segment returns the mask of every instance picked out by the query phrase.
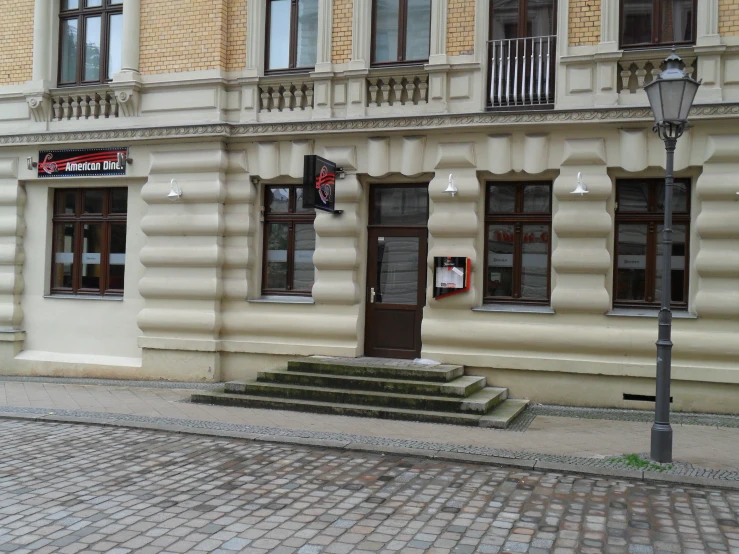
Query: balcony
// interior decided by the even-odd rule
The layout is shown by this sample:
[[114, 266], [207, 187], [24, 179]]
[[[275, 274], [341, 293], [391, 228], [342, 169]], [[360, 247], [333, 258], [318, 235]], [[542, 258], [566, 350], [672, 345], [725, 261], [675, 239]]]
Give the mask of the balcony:
[[556, 53], [556, 35], [511, 39], [489, 40], [489, 56], [490, 63], [488, 109], [512, 109], [516, 108], [535, 109], [552, 108], [554, 104]]

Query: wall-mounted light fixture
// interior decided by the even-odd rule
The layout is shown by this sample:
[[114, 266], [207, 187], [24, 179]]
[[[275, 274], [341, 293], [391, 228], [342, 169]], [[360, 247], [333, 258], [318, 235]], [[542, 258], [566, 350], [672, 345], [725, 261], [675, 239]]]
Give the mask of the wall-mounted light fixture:
[[453, 174], [449, 175], [448, 185], [444, 192], [450, 194], [453, 198], [458, 191], [458, 190], [456, 186]]
[[27, 166], [28, 170], [32, 170], [38, 166], [38, 164], [37, 162], [33, 160], [33, 158], [29, 156], [28, 158], [27, 156]]
[[126, 153], [121, 151], [117, 153], [117, 160], [118, 166], [122, 168], [126, 163], [130, 164], [133, 163], [133, 159], [126, 156]]
[[169, 200], [176, 202], [181, 198], [183, 193], [179, 186], [177, 181], [172, 178], [170, 186], [170, 191], [167, 196]]
[[587, 187], [582, 180], [582, 176], [581, 172], [578, 172], [576, 189], [570, 193], [582, 196], [589, 193]]

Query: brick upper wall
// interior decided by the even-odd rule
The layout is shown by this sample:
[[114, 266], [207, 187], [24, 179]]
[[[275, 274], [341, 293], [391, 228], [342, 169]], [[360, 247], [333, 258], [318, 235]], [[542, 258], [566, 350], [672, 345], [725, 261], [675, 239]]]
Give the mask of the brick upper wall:
[[447, 23], [446, 54], [452, 56], [474, 53], [475, 31], [475, 2], [470, 0], [449, 0], [447, 11]]
[[0, 10], [3, 15], [0, 29], [0, 85], [7, 85], [22, 84], [32, 79], [33, 63], [33, 38], [34, 0], [0, 0]]
[[352, 24], [353, 0], [334, 0], [332, 11], [332, 63], [346, 63], [351, 60], [352, 44]]
[[570, 0], [569, 29], [569, 46], [594, 45], [600, 43], [601, 7], [601, 0]]
[[723, 36], [739, 36], [739, 0], [719, 0], [719, 20], [718, 24], [719, 28], [718, 33]]
[[226, 64], [227, 46], [226, 42], [228, 29], [227, 16], [228, 6], [226, 0], [141, 0], [140, 69], [142, 74], [170, 73], [225, 68]]
[[228, 0], [227, 22], [228, 26], [226, 68], [229, 71], [238, 71], [243, 70], [246, 64], [247, 0]]

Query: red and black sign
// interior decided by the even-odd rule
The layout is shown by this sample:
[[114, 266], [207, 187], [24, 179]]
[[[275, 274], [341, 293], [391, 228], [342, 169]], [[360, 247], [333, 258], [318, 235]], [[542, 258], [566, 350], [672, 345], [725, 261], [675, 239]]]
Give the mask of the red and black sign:
[[335, 210], [335, 184], [337, 167], [335, 163], [315, 155], [305, 155], [304, 160], [303, 191], [303, 207], [310, 207], [336, 214], [342, 212], [339, 210]]
[[38, 177], [42, 178], [102, 176], [124, 176], [126, 172], [126, 162], [119, 163], [119, 153], [123, 154], [124, 159], [128, 157], [128, 148], [97, 148], [95, 149], [85, 149], [40, 151], [38, 163]]

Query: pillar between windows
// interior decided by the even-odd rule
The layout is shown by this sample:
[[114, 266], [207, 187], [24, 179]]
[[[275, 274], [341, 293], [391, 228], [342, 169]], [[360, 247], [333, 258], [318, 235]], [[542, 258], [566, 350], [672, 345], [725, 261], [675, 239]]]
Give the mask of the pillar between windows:
[[[48, 0], [36, 0], [34, 11], [34, 33], [33, 60], [32, 81], [39, 83], [48, 82], [52, 80], [51, 69], [51, 41], [52, 33], [51, 25], [53, 14], [53, 3]], [[48, 88], [48, 86], [41, 85], [41, 88]]]
[[352, 25], [352, 47], [351, 60], [349, 64], [349, 70], [368, 69], [370, 65], [370, 60], [372, 16], [372, 0], [354, 0], [353, 6]]
[[705, 0], [697, 3], [697, 27], [696, 46], [709, 46], [720, 45], [720, 36], [718, 32], [718, 23], [719, 9], [718, 0]]
[[431, 5], [431, 27], [430, 36], [429, 63], [434, 65], [447, 63], [446, 50], [447, 26], [447, 0], [432, 0]]
[[117, 78], [122, 74], [128, 80], [133, 76], [137, 76], [139, 72], [140, 34], [140, 0], [125, 0], [123, 7], [122, 36], [122, 60], [121, 71], [118, 75], [114, 76], [114, 80], [124, 80]]
[[264, 75], [264, 55], [266, 16], [266, 9], [265, 0], [248, 0], [247, 13], [246, 63], [244, 77], [258, 77]]
[[620, 0], [601, 0], [601, 35], [598, 47], [598, 52], [613, 52], [619, 50], [619, 8]]
[[331, 49], [332, 45], [332, 0], [318, 0], [318, 7], [317, 48], [317, 54], [315, 68], [315, 73], [323, 73], [332, 71], [332, 53]]

